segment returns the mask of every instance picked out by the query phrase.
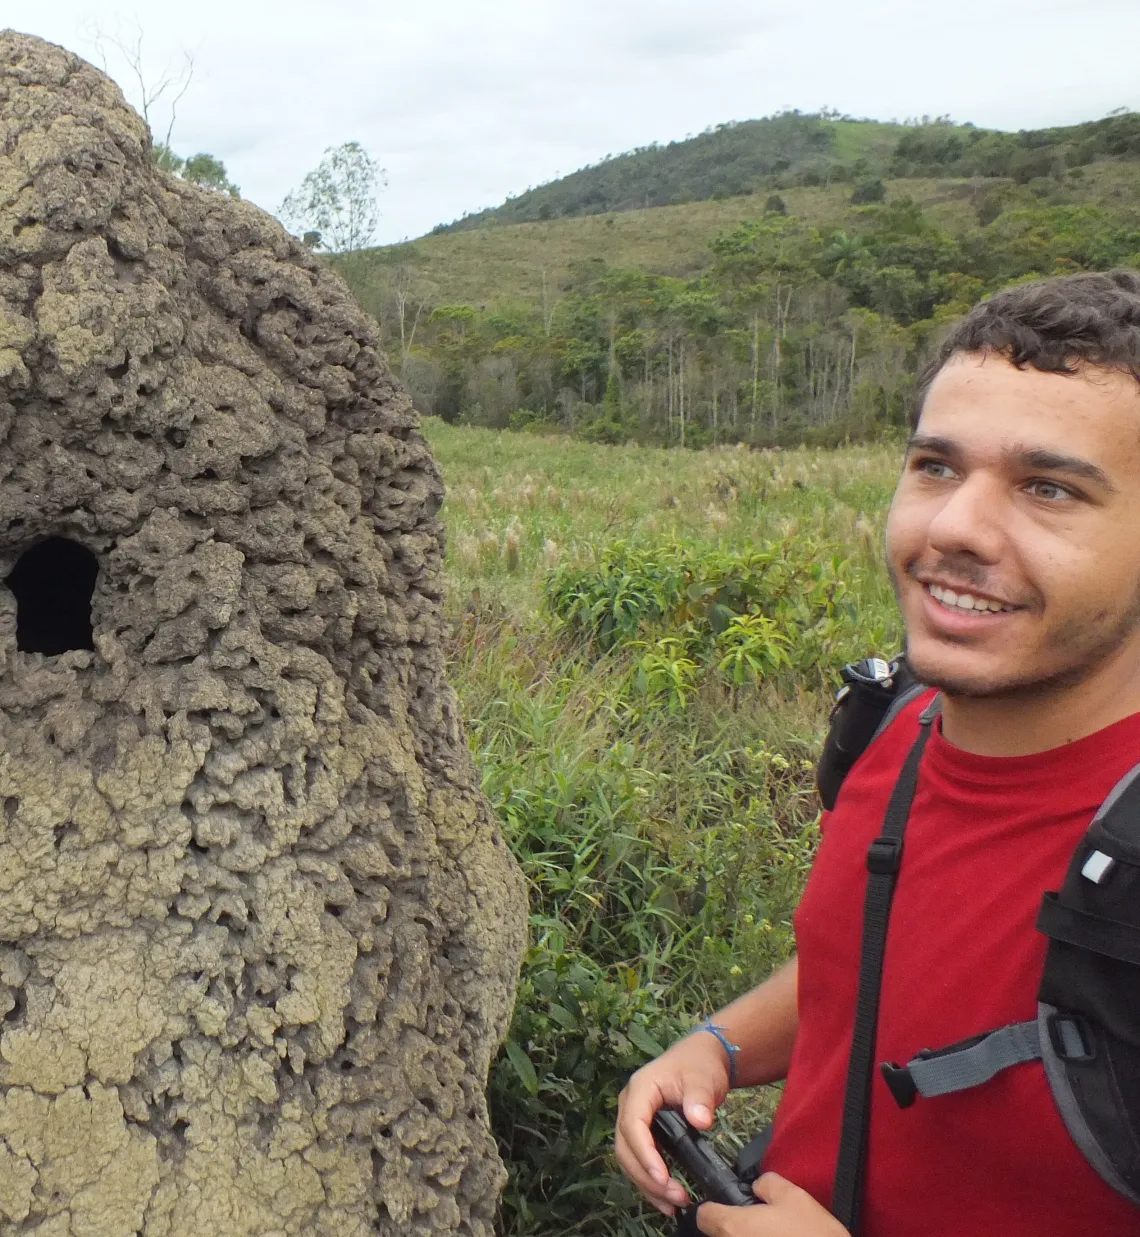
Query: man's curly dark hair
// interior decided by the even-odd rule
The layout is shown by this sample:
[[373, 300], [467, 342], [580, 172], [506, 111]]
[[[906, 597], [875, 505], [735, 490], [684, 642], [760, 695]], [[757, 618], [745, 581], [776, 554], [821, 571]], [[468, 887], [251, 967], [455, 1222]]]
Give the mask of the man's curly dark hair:
[[1140, 383], [1140, 272], [1119, 268], [1104, 274], [1083, 274], [1053, 278], [1011, 287], [978, 304], [954, 327], [920, 377], [917, 398], [910, 418], [913, 429], [917, 424], [927, 392], [939, 372], [953, 356], [963, 353], [998, 353], [1020, 369], [1029, 366], [1044, 372], [1073, 374], [1083, 363], [1130, 374]]

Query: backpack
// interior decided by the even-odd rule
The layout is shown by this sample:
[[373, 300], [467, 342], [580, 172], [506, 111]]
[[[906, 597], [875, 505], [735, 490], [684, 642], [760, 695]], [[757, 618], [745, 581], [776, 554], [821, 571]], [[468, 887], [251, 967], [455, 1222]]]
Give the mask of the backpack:
[[[987, 1083], [1002, 1071], [1030, 1061], [1042, 1061], [1055, 1105], [1072, 1139], [1103, 1181], [1140, 1207], [1140, 766], [1136, 765], [1118, 783], [1100, 807], [1074, 854], [1060, 890], [1045, 893], [1036, 927], [1050, 939], [1039, 989], [1037, 1019], [999, 1028], [956, 1044], [923, 1050], [907, 1063], [880, 1062], [879, 1069], [901, 1108]], [[882, 835], [870, 846], [858, 1000], [833, 1200], [833, 1211], [852, 1233], [857, 1233], [862, 1192], [881, 977], [891, 897], [902, 866], [904, 834], [923, 749], [941, 705], [937, 697], [920, 715], [920, 733], [892, 794]], [[875, 658], [846, 667], [816, 778], [822, 801], [830, 810], [847, 773], [861, 754], [907, 705], [928, 689], [915, 682], [902, 657], [890, 663]]]

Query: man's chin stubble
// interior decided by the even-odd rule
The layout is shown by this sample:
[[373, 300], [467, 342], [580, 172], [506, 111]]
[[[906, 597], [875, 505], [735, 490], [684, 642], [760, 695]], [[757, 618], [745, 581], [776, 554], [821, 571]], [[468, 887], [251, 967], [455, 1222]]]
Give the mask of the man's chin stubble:
[[1067, 668], [1063, 671], [1034, 678], [1015, 678], [1003, 679], [990, 677], [964, 678], [948, 673], [940, 673], [923, 665], [912, 657], [907, 657], [917, 680], [953, 699], [982, 699], [1033, 702], [1038, 702], [1055, 694], [1071, 689], [1087, 677], [1089, 670], [1084, 666]]
[[[1139, 582], [1131, 601], [1109, 630], [1103, 630], [1110, 616], [1104, 611], [1064, 624], [1046, 637], [1046, 648], [1056, 650], [1059, 655], [1071, 654], [1065, 663], [1041, 674], [1007, 678], [988, 677], [964, 678], [948, 674], [939, 674], [929, 667], [927, 673], [907, 649], [908, 662], [918, 681], [941, 691], [949, 697], [967, 699], [997, 699], [1038, 703], [1047, 698], [1070, 690], [1084, 681], [1115, 654], [1140, 628], [1140, 586]], [[887, 569], [899, 609], [905, 614], [901, 599], [900, 576], [888, 554]], [[904, 570], [905, 575], [919, 584], [917, 560], [912, 560]], [[1076, 657], [1071, 656], [1074, 650], [1080, 650]]]
[[1097, 628], [1103, 626], [1108, 617], [1104, 612], [1065, 626], [1051, 634], [1047, 645], [1057, 650], [1071, 653], [1074, 648], [1080, 649], [1080, 655], [1064, 664], [1039, 674], [1008, 678], [988, 677], [965, 678], [926, 667], [908, 653], [908, 662], [918, 681], [943, 692], [948, 698], [985, 699], [1036, 703], [1071, 690], [1085, 681], [1112, 658], [1140, 628], [1140, 594], [1110, 630], [1097, 634]]

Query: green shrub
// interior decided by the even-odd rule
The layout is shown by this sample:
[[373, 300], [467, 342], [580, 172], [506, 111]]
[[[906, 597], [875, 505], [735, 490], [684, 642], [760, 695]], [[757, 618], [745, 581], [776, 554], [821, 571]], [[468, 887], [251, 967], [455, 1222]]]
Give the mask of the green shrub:
[[848, 599], [844, 573], [848, 565], [835, 551], [808, 542], [790, 540], [727, 551], [674, 543], [641, 548], [618, 542], [605, 547], [596, 566], [562, 568], [548, 579], [544, 598], [550, 611], [573, 634], [590, 642], [600, 653], [624, 646], [645, 649], [637, 678], [644, 694], [660, 695], [669, 679], [672, 697], [679, 700], [693, 684], [697, 666], [714, 665], [733, 686], [744, 687], [785, 670], [816, 675], [846, 657], [859, 635], [854, 604]]
[[857, 182], [853, 189], [851, 197], [851, 204], [855, 206], [878, 204], [886, 200], [886, 187], [881, 178], [867, 178]]

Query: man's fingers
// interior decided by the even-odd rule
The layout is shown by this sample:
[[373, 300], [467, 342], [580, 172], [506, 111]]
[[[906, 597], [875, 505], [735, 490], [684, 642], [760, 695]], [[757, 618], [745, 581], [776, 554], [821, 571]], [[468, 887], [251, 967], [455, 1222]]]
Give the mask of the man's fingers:
[[657, 1110], [665, 1105], [658, 1088], [630, 1086], [623, 1091], [620, 1101], [615, 1143], [619, 1149], [623, 1143], [633, 1163], [645, 1177], [663, 1187], [669, 1179], [669, 1172], [653, 1140], [650, 1124]]
[[777, 1204], [799, 1189], [786, 1179], [772, 1171], [764, 1174], [754, 1182], [753, 1189], [756, 1196], [766, 1203], [771, 1204]]
[[752, 1212], [754, 1208], [740, 1208], [712, 1203], [704, 1203], [697, 1209], [696, 1218], [698, 1230], [709, 1237], [731, 1237], [740, 1231], [741, 1211]]
[[653, 1116], [666, 1101], [657, 1087], [632, 1084], [622, 1092], [615, 1141], [615, 1154], [622, 1171], [650, 1202], [666, 1215], [671, 1215], [676, 1207], [688, 1205], [688, 1194], [679, 1182], [671, 1178], [667, 1166], [656, 1148], [650, 1128]]
[[716, 1099], [706, 1080], [689, 1075], [683, 1079], [682, 1090], [682, 1106], [684, 1115], [691, 1125], [703, 1130], [710, 1128], [714, 1121], [716, 1106]]
[[[689, 1199], [684, 1186], [670, 1176], [668, 1167], [655, 1145], [651, 1127], [654, 1116], [661, 1108], [680, 1108], [693, 1126], [702, 1130], [710, 1128], [715, 1120], [715, 1110], [724, 1090], [717, 1091], [717, 1069], [709, 1067], [704, 1055], [684, 1039], [679, 1062], [676, 1044], [665, 1057], [635, 1073], [620, 1095], [614, 1145], [619, 1166], [639, 1191], [653, 1204], [668, 1214], [675, 1208], [688, 1205]], [[692, 1064], [685, 1059], [686, 1052], [694, 1057]]]
[[620, 1135], [615, 1141], [615, 1153], [619, 1166], [633, 1184], [651, 1203], [665, 1214], [672, 1215], [676, 1207], [688, 1205], [688, 1196], [681, 1184], [666, 1175], [665, 1181], [661, 1182], [650, 1176], [630, 1151]]

